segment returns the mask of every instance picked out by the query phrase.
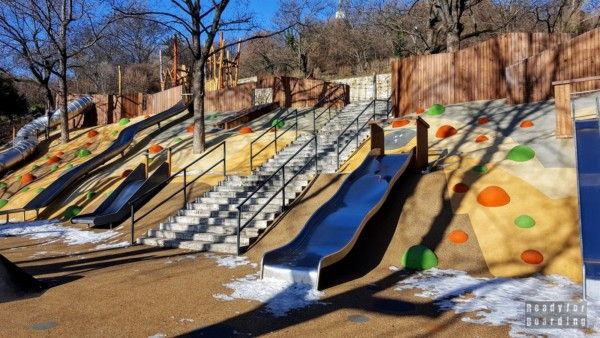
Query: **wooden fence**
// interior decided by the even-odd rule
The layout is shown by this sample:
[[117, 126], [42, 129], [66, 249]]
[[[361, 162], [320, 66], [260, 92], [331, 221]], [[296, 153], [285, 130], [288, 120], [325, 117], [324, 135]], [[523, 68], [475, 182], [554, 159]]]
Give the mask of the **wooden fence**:
[[239, 110], [251, 107], [253, 104], [253, 93], [256, 88], [256, 83], [249, 83], [245, 84], [242, 84], [232, 88], [228, 88], [214, 91], [206, 92], [205, 99], [205, 111], [210, 112], [222, 112]]
[[453, 53], [446, 53], [417, 56], [391, 60], [392, 74], [392, 98], [395, 114], [402, 115], [415, 111], [417, 107], [426, 107], [434, 103], [450, 104], [460, 102], [479, 100], [506, 98], [509, 91], [505, 70], [508, 66], [533, 55], [537, 54], [550, 47], [556, 46], [570, 38], [568, 34], [522, 33], [509, 33], [480, 43]]
[[[555, 46], [549, 46], [546, 50], [507, 67], [506, 71], [509, 87], [509, 93], [508, 98], [510, 103], [516, 104], [546, 100], [552, 97], [554, 93], [552, 82], [600, 75], [600, 63], [598, 59], [600, 52], [600, 27]], [[573, 83], [571, 90], [578, 92], [598, 88], [600, 81], [586, 81]]]

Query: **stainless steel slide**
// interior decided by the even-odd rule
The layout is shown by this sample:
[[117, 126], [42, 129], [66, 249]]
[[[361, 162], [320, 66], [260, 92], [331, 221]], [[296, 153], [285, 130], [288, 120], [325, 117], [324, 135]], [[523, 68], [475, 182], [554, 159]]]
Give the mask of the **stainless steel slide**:
[[[47, 115], [37, 118], [25, 125], [18, 131], [12, 145], [12, 147], [0, 153], [0, 173], [4, 172], [20, 162], [24, 160], [34, 152], [38, 144], [38, 134], [43, 131], [48, 127], [53, 127], [59, 124], [61, 120], [62, 112], [60, 109], [50, 115], [50, 120]], [[84, 96], [69, 102], [67, 106], [67, 111], [69, 118], [75, 117], [93, 106], [94, 103], [92, 97]]]
[[162, 163], [146, 180], [145, 173], [145, 165], [141, 163], [93, 213], [81, 215], [72, 219], [71, 223], [87, 224], [91, 226], [115, 225], [126, 219], [130, 214], [130, 209], [129, 202], [132, 201], [148, 191], [163, 183], [170, 175], [168, 163]]
[[104, 165], [109, 160], [126, 150], [138, 133], [164, 120], [179, 114], [188, 109], [188, 105], [182, 101], [169, 109], [150, 117], [123, 129], [114, 143], [103, 152], [82, 164], [72, 169], [65, 173], [39, 194], [23, 208], [27, 210], [34, 210], [43, 208], [47, 206], [53, 201], [64, 191], [79, 180], [83, 176], [91, 171]]
[[368, 221], [382, 206], [393, 186], [409, 165], [414, 154], [414, 150], [407, 154], [376, 156], [368, 156], [365, 160], [345, 181], [333, 197], [313, 214], [297, 237], [285, 246], [266, 253], [262, 260], [262, 278], [274, 278], [299, 283], [310, 284], [318, 289], [320, 270], [340, 260], [348, 254], [356, 242], [364, 226]]

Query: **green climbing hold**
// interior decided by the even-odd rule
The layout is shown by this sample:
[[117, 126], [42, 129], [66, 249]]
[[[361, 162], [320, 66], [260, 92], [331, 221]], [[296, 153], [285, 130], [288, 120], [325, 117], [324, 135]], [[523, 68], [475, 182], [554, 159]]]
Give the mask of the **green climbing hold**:
[[80, 149], [77, 153], [77, 157], [80, 158], [82, 158], [91, 155], [91, 151], [87, 149], [83, 148], [85, 149]]
[[30, 188], [29, 187], [25, 187], [21, 189], [21, 192], [24, 193], [28, 191], [29, 191]]
[[127, 118], [121, 118], [118, 123], [119, 123], [120, 126], [122, 126], [126, 125], [130, 123], [130, 120]]
[[47, 155], [43, 157], [43, 160], [47, 161], [49, 158], [49, 156]]
[[68, 163], [65, 167], [65, 169], [69, 170], [67, 169], [71, 169], [75, 166], [71, 163]]
[[105, 197], [110, 197], [110, 196], [112, 193], [112, 191], [108, 191], [105, 195], [107, 196]]
[[97, 194], [96, 192], [92, 191], [91, 191], [86, 194], [86, 198], [89, 200], [93, 199]]
[[443, 105], [439, 104], [433, 104], [427, 111], [427, 115], [432, 116], [438, 116], [444, 113], [445, 109], [445, 108]]
[[531, 148], [527, 146], [523, 145], [519, 145], [514, 147], [508, 152], [507, 159], [518, 162], [524, 162], [533, 159], [535, 156], [535, 151]]
[[280, 129], [284, 127], [285, 123], [282, 119], [274, 119], [271, 124], [271, 126], [277, 129]]
[[0, 199], [0, 209], [2, 209], [9, 201], [6, 199]]
[[473, 171], [480, 173], [487, 173], [488, 171], [488, 167], [485, 165], [477, 165], [473, 167]]
[[117, 130], [113, 130], [112, 133], [112, 135], [113, 137], [117, 136], [119, 132]]
[[16, 181], [20, 181], [22, 179], [22, 175], [18, 175], [15, 177]]
[[208, 120], [213, 120], [217, 119], [217, 114], [211, 114], [208, 116]]
[[402, 257], [401, 263], [404, 267], [408, 269], [419, 270], [425, 270], [436, 267], [438, 264], [438, 259], [435, 253], [430, 249], [425, 246], [421, 245], [416, 245], [409, 248]]
[[7, 189], [8, 185], [4, 182], [0, 182], [0, 190], [2, 190]]
[[44, 188], [37, 188], [36, 191], [37, 194], [41, 193], [46, 189]]
[[177, 138], [174, 138], [172, 142], [175, 144], [179, 143], [183, 141], [180, 137], [175, 137]]
[[51, 166], [50, 169], [51, 172], [55, 172], [58, 168], [58, 164], [55, 164]]
[[41, 167], [37, 164], [33, 164], [31, 167], [32, 172], [34, 170], [40, 169], [39, 168]]
[[527, 215], [521, 215], [516, 218], [514, 222], [517, 227], [522, 228], [531, 228], [535, 225], [535, 221], [531, 216]]
[[71, 205], [65, 210], [63, 215], [66, 220], [69, 220], [78, 215], [79, 215], [82, 210], [82, 209], [80, 206], [76, 205]]

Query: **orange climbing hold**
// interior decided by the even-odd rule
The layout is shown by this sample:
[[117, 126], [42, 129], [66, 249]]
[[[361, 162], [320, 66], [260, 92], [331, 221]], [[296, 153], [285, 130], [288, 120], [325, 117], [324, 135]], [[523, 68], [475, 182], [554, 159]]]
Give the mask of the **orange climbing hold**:
[[484, 206], [489, 207], [498, 207], [506, 205], [510, 202], [510, 197], [507, 192], [503, 189], [497, 186], [487, 186], [484, 190], [480, 192], [477, 198], [478, 203]]
[[478, 124], [480, 125], [484, 125], [488, 123], [489, 123], [489, 118], [484, 116], [485, 117], [480, 117], [478, 120]]
[[156, 154], [162, 152], [164, 148], [158, 144], [154, 144], [148, 148], [148, 152], [151, 154]]
[[123, 178], [127, 177], [131, 174], [133, 170], [129, 169], [124, 170], [121, 174], [121, 178]]
[[408, 125], [410, 122], [410, 120], [406, 119], [400, 119], [402, 120], [397, 120], [392, 122], [392, 127], [395, 128], [399, 128]]
[[243, 127], [241, 128], [240, 129], [240, 134], [248, 134], [253, 132], [251, 128], [249, 127]]
[[26, 185], [32, 183], [36, 178], [33, 174], [29, 173], [26, 174], [22, 176], [20, 181], [21, 185]]
[[543, 255], [538, 251], [536, 250], [527, 250], [521, 253], [521, 258], [525, 263], [534, 265], [542, 263], [544, 259]]
[[453, 187], [453, 191], [457, 193], [465, 193], [469, 190], [469, 186], [467, 184], [463, 183], [458, 183]]
[[448, 236], [448, 240], [455, 244], [461, 244], [465, 243], [468, 239], [469, 237], [467, 233], [461, 230], [453, 230]]
[[195, 125], [191, 124], [190, 125], [186, 127], [186, 131], [189, 133], [193, 133], [194, 131], [194, 126]]
[[421, 114], [425, 112], [427, 110], [423, 107], [417, 107], [416, 110], [416, 114]]
[[455, 135], [457, 132], [457, 130], [453, 127], [449, 125], [443, 125], [437, 130], [436, 135], [436, 137], [439, 138], [446, 138]]
[[89, 130], [87, 134], [88, 138], [92, 138], [96, 137], [99, 133], [95, 130]]
[[487, 141], [490, 139], [485, 135], [478, 135], [475, 140], [476, 143], [482, 143]]
[[89, 148], [94, 144], [92, 142], [89, 142], [84, 145], [86, 146], [84, 147]]
[[534, 126], [534, 123], [530, 120], [525, 120], [521, 122], [520, 127], [523, 128], [530, 128]]
[[58, 156], [51, 156], [50, 158], [49, 156], [47, 163], [49, 164], [53, 164], [57, 163], [61, 161], [61, 158]]
[[64, 153], [63, 151], [59, 151], [55, 153], [55, 156], [61, 157], [65, 154]]

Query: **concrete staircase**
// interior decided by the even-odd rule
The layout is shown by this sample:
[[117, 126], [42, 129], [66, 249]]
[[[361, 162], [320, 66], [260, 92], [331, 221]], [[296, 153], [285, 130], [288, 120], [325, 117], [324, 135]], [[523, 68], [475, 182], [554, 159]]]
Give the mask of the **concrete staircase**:
[[[150, 230], [145, 238], [138, 238], [138, 243], [164, 247], [174, 247], [198, 251], [206, 251], [226, 253], [237, 253], [237, 229], [239, 216], [242, 224], [249, 223], [240, 233], [240, 246], [243, 251], [258, 237], [283, 210], [283, 206], [292, 202], [307, 186], [316, 175], [315, 160], [315, 143], [312, 134], [302, 134], [293, 142], [257, 169], [249, 176], [229, 176], [217, 186], [162, 223], [157, 230]], [[348, 105], [317, 132], [317, 147], [316, 154], [319, 172], [332, 173], [337, 172], [337, 137], [361, 112], [369, 104], [367, 102]], [[340, 155], [341, 165], [357, 150], [357, 146], [370, 136], [368, 124], [359, 131], [358, 145], [356, 141], [356, 123], [341, 135], [340, 149], [350, 140], [353, 140]], [[367, 111], [359, 117], [359, 128], [374, 114], [371, 105]], [[240, 215], [236, 208], [275, 172], [273, 177], [243, 204]], [[282, 187], [284, 175], [287, 181], [295, 174], [299, 174], [286, 186], [285, 195], [276, 191]], [[385, 114], [385, 102], [377, 102], [377, 114]], [[278, 171], [282, 164], [289, 160], [284, 169]]]

